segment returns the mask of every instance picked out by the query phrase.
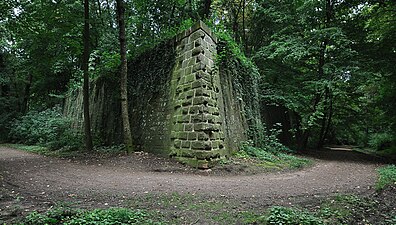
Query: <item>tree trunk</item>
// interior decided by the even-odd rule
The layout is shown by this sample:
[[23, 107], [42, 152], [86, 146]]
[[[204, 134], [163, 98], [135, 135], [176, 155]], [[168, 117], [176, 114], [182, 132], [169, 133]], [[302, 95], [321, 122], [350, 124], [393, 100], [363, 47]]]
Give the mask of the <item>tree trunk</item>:
[[202, 19], [207, 19], [209, 17], [210, 11], [212, 0], [204, 0], [203, 5], [202, 13], [201, 18]]
[[[332, 122], [333, 112], [333, 95], [330, 93], [331, 94], [330, 99], [329, 111], [328, 114], [329, 114], [328, 117], [326, 129], [324, 134], [324, 138], [325, 138], [328, 137], [328, 136]], [[322, 146], [324, 142], [324, 139], [323, 140]]]
[[[323, 146], [325, 138], [326, 138], [326, 132], [327, 128], [326, 128], [328, 123], [328, 119], [331, 119], [329, 112], [330, 112], [330, 103], [329, 101], [330, 95], [330, 91], [328, 87], [326, 87], [325, 93], [325, 97], [324, 103], [325, 101], [325, 106], [324, 115], [322, 120], [321, 129], [319, 135], [317, 146], [317, 149], [319, 149]], [[329, 105], [327, 105], [328, 103]]]
[[28, 109], [28, 105], [30, 97], [30, 91], [33, 77], [31, 73], [30, 73], [28, 78], [28, 82], [25, 87], [24, 97], [22, 107], [22, 113], [24, 114], [26, 113]]
[[243, 0], [242, 13], [242, 36], [244, 48], [245, 52], [247, 52], [247, 48], [246, 33], [245, 16], [245, 10], [246, 4], [246, 0]]
[[83, 86], [83, 97], [84, 117], [84, 121], [85, 141], [86, 151], [92, 151], [93, 149], [91, 130], [90, 118], [89, 109], [89, 84], [88, 67], [90, 51], [89, 48], [90, 35], [89, 31], [89, 0], [84, 0], [84, 28], [83, 39], [84, 43], [83, 62], [83, 75], [84, 79]]
[[[325, 87], [325, 93], [324, 97], [325, 105], [324, 116], [322, 122], [321, 130], [319, 135], [319, 139], [317, 145], [318, 149], [322, 147], [326, 138], [331, 121], [332, 115], [332, 104], [331, 97], [332, 99], [332, 94], [330, 91], [329, 87]], [[319, 59], [318, 72], [318, 76], [319, 80], [323, 78], [324, 76], [324, 67], [326, 59], [325, 58], [326, 50], [329, 40], [325, 39], [322, 44]], [[327, 0], [326, 3], [326, 14], [325, 27], [329, 27], [333, 16], [333, 4], [331, 0]]]
[[124, 13], [125, 9], [123, 0], [116, 0], [119, 30], [120, 53], [121, 57], [120, 81], [121, 99], [121, 106], [123, 126], [123, 130], [124, 142], [127, 148], [127, 152], [131, 152], [133, 149], [133, 144], [130, 125], [129, 120], [128, 106], [127, 91], [127, 68], [126, 45], [125, 24], [124, 17]]

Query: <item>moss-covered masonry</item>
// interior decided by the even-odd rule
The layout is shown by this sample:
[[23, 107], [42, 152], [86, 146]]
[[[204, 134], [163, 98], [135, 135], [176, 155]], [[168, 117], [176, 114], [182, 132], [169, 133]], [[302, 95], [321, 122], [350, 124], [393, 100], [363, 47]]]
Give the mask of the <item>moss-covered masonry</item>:
[[172, 76], [173, 100], [173, 105], [172, 132], [171, 136], [172, 142], [170, 155], [175, 157], [179, 160], [198, 167], [206, 168], [217, 159], [227, 154], [224, 142], [224, 127], [222, 115], [219, 106], [222, 99], [220, 88], [220, 80], [218, 70], [215, 65], [214, 58], [216, 54], [216, 45], [217, 39], [204, 24], [201, 22], [176, 37], [176, 62]]
[[[228, 68], [218, 69], [221, 64], [215, 63], [218, 46], [218, 39], [205, 24], [199, 22], [173, 39], [157, 46], [141, 55], [130, 62], [128, 68], [128, 98], [130, 110], [130, 117], [135, 149], [171, 156], [182, 162], [198, 168], [209, 168], [220, 159], [237, 150], [240, 142], [247, 139], [248, 122], [244, 113], [248, 107], [243, 100], [244, 94], [236, 78], [238, 72]], [[121, 143], [121, 139], [119, 99], [115, 97], [118, 93], [117, 83], [112, 81], [94, 83], [91, 97], [92, 119], [94, 123], [94, 133], [106, 144]], [[76, 104], [82, 109], [81, 103], [76, 96], [72, 96], [68, 99], [65, 109], [67, 114], [75, 118], [80, 118], [74, 110]], [[244, 87], [246, 94], [256, 95], [255, 91]], [[105, 107], [109, 105], [114, 107]]]

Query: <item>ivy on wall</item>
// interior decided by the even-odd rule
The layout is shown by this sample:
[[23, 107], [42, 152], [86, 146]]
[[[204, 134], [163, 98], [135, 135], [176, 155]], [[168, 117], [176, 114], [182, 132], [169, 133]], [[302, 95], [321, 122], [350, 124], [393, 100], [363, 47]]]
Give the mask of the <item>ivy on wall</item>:
[[218, 36], [220, 40], [218, 44], [218, 50], [217, 63], [220, 68], [220, 73], [227, 73], [231, 74], [233, 87], [239, 99], [236, 100], [242, 100], [243, 108], [242, 112], [248, 124], [247, 136], [249, 140], [252, 140], [255, 146], [260, 146], [264, 144], [263, 142], [265, 133], [265, 129], [264, 125], [261, 121], [260, 108], [260, 102], [258, 90], [260, 75], [256, 67], [240, 50], [238, 45], [230, 36], [225, 33], [220, 33]]

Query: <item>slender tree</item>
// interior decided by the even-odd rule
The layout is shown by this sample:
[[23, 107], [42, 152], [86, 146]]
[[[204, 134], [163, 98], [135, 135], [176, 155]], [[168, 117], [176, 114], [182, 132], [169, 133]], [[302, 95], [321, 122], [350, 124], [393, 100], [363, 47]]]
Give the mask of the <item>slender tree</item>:
[[84, 122], [85, 140], [86, 150], [88, 151], [92, 151], [93, 147], [92, 140], [91, 129], [89, 109], [89, 86], [88, 67], [90, 51], [89, 46], [90, 33], [89, 24], [89, 0], [84, 0], [84, 25], [83, 40], [84, 44], [83, 61], [83, 65], [82, 63], [84, 81], [83, 88], [83, 95], [84, 117]]
[[124, 16], [125, 8], [123, 0], [116, 0], [117, 7], [117, 13], [119, 29], [120, 54], [121, 58], [120, 81], [121, 99], [121, 106], [123, 126], [123, 130], [124, 142], [127, 148], [128, 153], [133, 150], [133, 144], [130, 126], [129, 119], [128, 107], [127, 90], [127, 65], [126, 48], [126, 44], [125, 23]]

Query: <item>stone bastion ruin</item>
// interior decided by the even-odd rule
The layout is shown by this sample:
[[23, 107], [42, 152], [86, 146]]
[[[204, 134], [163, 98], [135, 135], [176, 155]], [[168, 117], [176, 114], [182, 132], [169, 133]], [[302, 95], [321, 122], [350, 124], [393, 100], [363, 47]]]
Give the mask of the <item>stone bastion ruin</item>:
[[[238, 150], [240, 142], [250, 139], [249, 134], [250, 127], [260, 122], [259, 109], [254, 82], [254, 78], [241, 64], [237, 59], [227, 58], [228, 66], [217, 62], [217, 56], [221, 50], [221, 41], [203, 22], [199, 22], [172, 39], [158, 45], [130, 61], [128, 67], [128, 96], [131, 125], [135, 149], [173, 157], [179, 161], [198, 168], [209, 168], [220, 159]], [[94, 134], [105, 144], [109, 145], [122, 143], [119, 93], [117, 78], [108, 78], [104, 77], [91, 82], [91, 115]], [[66, 99], [65, 108], [65, 114], [73, 118], [75, 127], [82, 126], [82, 91], [75, 91]], [[239, 70], [245, 70], [249, 77], [243, 77]], [[245, 85], [248, 81], [252, 85]]]

